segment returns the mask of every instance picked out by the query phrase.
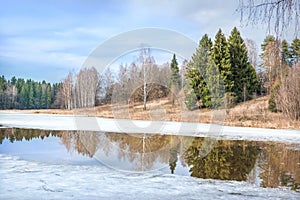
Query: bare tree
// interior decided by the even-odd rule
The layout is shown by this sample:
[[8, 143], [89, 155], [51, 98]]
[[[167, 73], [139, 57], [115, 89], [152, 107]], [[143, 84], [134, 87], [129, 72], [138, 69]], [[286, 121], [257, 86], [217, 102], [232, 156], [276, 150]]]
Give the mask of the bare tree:
[[136, 101], [143, 101], [143, 109], [146, 110], [147, 108], [147, 102], [149, 98], [153, 99], [162, 97], [163, 96], [167, 96], [169, 83], [170, 73], [169, 64], [164, 64], [160, 66], [156, 64], [154, 59], [151, 55], [150, 48], [142, 48], [139, 53], [138, 59], [129, 65], [125, 64], [120, 66], [117, 82], [114, 86], [112, 99], [113, 103], [118, 103], [125, 104]]
[[85, 68], [80, 70], [76, 77], [75, 91], [74, 100], [74, 104], [78, 107], [91, 107], [95, 106], [96, 99], [99, 89], [99, 75], [97, 71], [94, 67], [90, 68]]
[[73, 105], [71, 104], [73, 103], [72, 98], [73, 82], [73, 73], [71, 72], [69, 72], [68, 76], [62, 81], [61, 92], [63, 103], [62, 101], [64, 109], [72, 109]]
[[153, 90], [154, 86], [152, 83], [155, 83], [155, 77], [158, 75], [154, 72], [156, 67], [154, 59], [151, 55], [150, 48], [143, 48], [141, 51], [139, 61], [140, 59], [140, 63], [139, 64], [141, 69], [141, 73], [140, 80], [142, 80], [142, 82], [143, 88], [142, 86], [143, 94], [143, 109], [146, 110], [146, 106], [148, 94]]
[[186, 69], [188, 61], [185, 59], [182, 63], [180, 67], [181, 82], [181, 88], [182, 90], [185, 84], [185, 81]]
[[277, 109], [281, 110], [286, 116], [293, 120], [299, 120], [300, 118], [300, 65], [299, 63], [294, 67], [296, 68], [291, 68], [289, 74], [283, 82], [278, 91], [278, 93], [275, 98]]
[[255, 68], [257, 65], [257, 46], [254, 41], [250, 39], [246, 39], [245, 42], [247, 48], [248, 56], [248, 60], [251, 65]]
[[105, 71], [100, 77], [100, 86], [101, 86], [100, 90], [101, 96], [104, 101], [104, 103], [109, 103], [111, 100], [112, 96], [113, 88], [115, 81], [114, 76], [109, 66]]
[[259, 23], [267, 24], [269, 32], [272, 26], [276, 33], [281, 33], [286, 30], [292, 25], [296, 26], [295, 27], [295, 34], [297, 35], [299, 32], [299, 26], [300, 4], [300, 0], [240, 0], [239, 5], [237, 11], [240, 11], [241, 21], [246, 21], [246, 24], [250, 23], [251, 24], [255, 24]]
[[154, 75], [150, 75], [150, 70], [154, 69], [153, 68], [152, 63], [144, 63], [142, 67], [143, 75], [143, 109], [146, 110], [146, 106], [148, 94], [150, 93], [153, 88], [151, 84], [152, 80], [150, 78]]
[[265, 77], [265, 87], [267, 88], [267, 92], [269, 93], [271, 88], [275, 82], [278, 77], [279, 79], [280, 69], [280, 44], [278, 40], [276, 40], [268, 43], [264, 50], [263, 54], [261, 55], [262, 61], [261, 67], [264, 69]]

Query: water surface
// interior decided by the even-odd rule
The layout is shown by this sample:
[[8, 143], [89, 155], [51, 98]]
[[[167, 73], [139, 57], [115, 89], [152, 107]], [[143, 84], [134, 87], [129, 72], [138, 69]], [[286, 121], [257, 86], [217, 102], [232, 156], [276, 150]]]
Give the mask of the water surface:
[[[57, 193], [66, 191], [63, 186], [51, 189], [46, 181], [58, 179], [61, 185], [67, 184], [67, 180], [60, 178], [64, 174], [77, 170], [84, 171], [87, 179], [76, 176], [77, 182], [96, 181], [100, 181], [99, 177], [93, 181], [91, 173], [104, 173], [101, 177], [105, 183], [105, 174], [109, 173], [115, 179], [122, 179], [125, 175], [126, 179], [141, 178], [145, 181], [149, 177], [164, 177], [159, 181], [168, 182], [169, 177], [176, 177], [176, 181], [171, 183], [181, 185], [187, 184], [186, 180], [192, 180], [210, 187], [220, 184], [219, 189], [224, 192], [232, 184], [241, 189], [245, 187], [238, 184], [245, 184], [256, 191], [252, 192], [259, 196], [258, 188], [262, 188], [262, 192], [277, 187], [273, 195], [287, 195], [292, 198], [300, 193], [300, 149], [299, 144], [274, 142], [231, 140], [216, 140], [208, 138], [151, 134], [140, 134], [110, 133], [86, 131], [54, 131], [30, 129], [0, 128], [0, 174], [2, 178], [2, 183], [11, 181], [26, 173], [39, 173], [38, 183], [43, 191]], [[226, 192], [229, 196], [239, 194], [243, 197], [247, 196], [245, 192]], [[52, 178], [43, 179], [43, 172]], [[19, 170], [8, 169], [9, 164]], [[53, 166], [50, 171], [42, 168]], [[193, 176], [197, 179], [186, 179]], [[219, 195], [216, 190], [213, 195]], [[142, 188], [136, 188], [136, 192]], [[215, 183], [209, 181], [216, 181]]]

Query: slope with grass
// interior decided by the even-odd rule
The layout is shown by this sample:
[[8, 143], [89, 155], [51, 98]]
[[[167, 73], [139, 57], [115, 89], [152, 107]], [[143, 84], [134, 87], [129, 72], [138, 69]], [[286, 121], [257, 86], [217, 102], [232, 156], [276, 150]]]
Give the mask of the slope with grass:
[[[131, 102], [128, 104], [121, 105], [113, 104], [109, 104], [98, 106], [94, 108], [70, 110], [55, 109], [37, 110], [14, 110], [11, 112], [45, 113], [50, 114], [80, 114], [108, 118], [119, 118], [141, 120], [168, 121], [178, 121], [206, 123], [216, 123], [213, 119], [214, 111], [207, 109], [199, 109], [190, 111], [182, 104], [178, 101], [173, 105], [168, 98], [162, 98], [148, 102], [147, 107], [147, 111], [143, 110], [143, 106], [142, 102]], [[230, 126], [249, 127], [267, 128], [278, 129], [300, 129], [300, 121], [294, 121], [289, 119], [279, 112], [278, 113], [274, 113], [268, 110], [268, 96], [260, 97], [253, 100], [238, 104], [234, 107], [224, 111], [224, 120], [216, 122], [225, 125]]]

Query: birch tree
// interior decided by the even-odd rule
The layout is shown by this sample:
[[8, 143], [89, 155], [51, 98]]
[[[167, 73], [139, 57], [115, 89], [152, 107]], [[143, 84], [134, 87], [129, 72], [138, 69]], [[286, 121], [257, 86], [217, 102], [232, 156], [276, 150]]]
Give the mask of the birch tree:
[[151, 55], [150, 48], [144, 48], [141, 50], [140, 57], [140, 61], [141, 75], [140, 79], [141, 78], [143, 86], [143, 109], [146, 110], [147, 97], [149, 93], [153, 90], [154, 86], [154, 85], [150, 83], [155, 83], [155, 76], [154, 72], [155, 64], [154, 58]]
[[255, 25], [259, 22], [267, 25], [269, 32], [273, 28], [276, 33], [279, 34], [285, 31], [290, 31], [292, 25], [296, 36], [300, 31], [299, 23], [300, 7], [300, 0], [239, 0], [239, 5], [237, 11], [240, 11], [241, 21], [246, 21], [246, 24], [255, 24]]
[[99, 90], [99, 75], [97, 71], [94, 67], [90, 68], [85, 68], [80, 70], [76, 77], [75, 91], [74, 100], [76, 107], [91, 107], [95, 106], [95, 105], [97, 94]]
[[64, 108], [69, 110], [72, 109], [73, 105], [72, 97], [73, 83], [73, 74], [71, 71], [66, 78], [62, 81], [61, 91], [63, 102]]

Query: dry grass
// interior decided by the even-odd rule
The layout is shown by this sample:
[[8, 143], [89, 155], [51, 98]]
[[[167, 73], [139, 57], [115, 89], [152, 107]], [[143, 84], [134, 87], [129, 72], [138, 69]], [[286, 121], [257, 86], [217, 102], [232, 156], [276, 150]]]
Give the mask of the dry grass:
[[300, 121], [295, 121], [291, 120], [286, 117], [281, 113], [275, 113], [268, 110], [268, 97], [262, 97], [243, 103], [229, 110], [226, 119], [226, 125], [239, 126], [252, 127], [271, 128], [278, 129], [276, 128], [296, 129], [300, 129]]
[[[177, 102], [173, 106], [168, 98], [164, 98], [152, 101], [147, 103], [147, 110], [143, 110], [143, 104], [140, 102], [135, 102], [128, 104], [110, 104], [99, 106], [93, 108], [70, 110], [55, 109], [39, 110], [23, 110], [22, 112], [57, 114], [79, 114], [109, 118], [116, 118], [144, 120], [182, 121], [189, 122], [212, 123], [219, 123], [231, 126], [254, 127], [269, 128], [300, 129], [300, 121], [293, 121], [287, 118], [281, 113], [272, 113], [267, 109], [268, 103], [268, 97], [261, 97], [254, 100], [239, 104], [234, 107], [223, 112], [226, 115], [224, 120], [217, 122], [213, 118], [214, 112], [208, 109], [204, 109], [191, 111], [187, 110], [183, 103]], [[16, 112], [20, 112], [19, 110], [11, 110]]]

